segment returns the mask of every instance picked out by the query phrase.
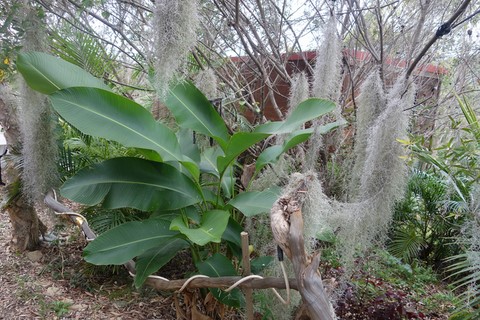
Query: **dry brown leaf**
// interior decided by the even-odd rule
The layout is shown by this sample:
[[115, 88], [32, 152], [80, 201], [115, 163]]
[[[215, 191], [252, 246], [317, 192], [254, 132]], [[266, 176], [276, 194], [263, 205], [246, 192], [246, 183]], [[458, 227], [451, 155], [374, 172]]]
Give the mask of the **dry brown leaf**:
[[212, 318], [202, 313], [197, 309], [196, 305], [193, 305], [191, 309], [191, 312], [192, 316], [191, 320], [213, 320]]
[[176, 313], [177, 320], [188, 320], [187, 316], [186, 315], [181, 307], [179, 301], [178, 302], [178, 297], [175, 293], [175, 295], [173, 295], [175, 305]]

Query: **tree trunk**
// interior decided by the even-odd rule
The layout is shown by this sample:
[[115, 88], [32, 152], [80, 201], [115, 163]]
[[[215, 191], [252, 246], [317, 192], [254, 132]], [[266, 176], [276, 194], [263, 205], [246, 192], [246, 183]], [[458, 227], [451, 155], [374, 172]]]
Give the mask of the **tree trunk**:
[[19, 166], [14, 164], [14, 159], [20, 158], [21, 142], [21, 134], [19, 128], [14, 97], [9, 94], [8, 89], [4, 87], [0, 91], [1, 94], [0, 99], [0, 124], [3, 128], [10, 155], [2, 158], [6, 163], [3, 180], [6, 184], [5, 190], [3, 196], [6, 198], [5, 205], [1, 208], [2, 212], [8, 213], [13, 227], [12, 242], [18, 251], [34, 250], [40, 245], [40, 236], [44, 234], [47, 228], [40, 220], [32, 203], [26, 200], [22, 193], [20, 185], [20, 175]]
[[17, 249], [21, 251], [30, 250], [35, 250], [40, 245], [40, 236], [46, 232], [47, 228], [38, 217], [34, 207], [27, 202], [21, 194], [4, 209], [8, 213], [13, 227], [12, 242]]

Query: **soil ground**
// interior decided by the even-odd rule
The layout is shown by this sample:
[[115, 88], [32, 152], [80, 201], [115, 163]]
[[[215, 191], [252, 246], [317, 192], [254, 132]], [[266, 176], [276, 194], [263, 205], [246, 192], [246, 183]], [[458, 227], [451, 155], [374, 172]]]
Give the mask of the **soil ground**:
[[[17, 253], [11, 245], [11, 225], [7, 214], [0, 211], [0, 319], [159, 319], [163, 320], [180, 319], [198, 319], [202, 320], [221, 319], [230, 320], [242, 318], [236, 311], [224, 310], [216, 304], [211, 312], [212, 317], [204, 316], [206, 308], [198, 297], [198, 292], [188, 292], [184, 294], [177, 294], [170, 292], [157, 292], [147, 286], [137, 289], [133, 286], [133, 281], [123, 267], [105, 267], [93, 266], [84, 262], [81, 255], [86, 242], [79, 229], [46, 210], [39, 210], [40, 218], [56, 237], [56, 241], [44, 242], [37, 252]], [[402, 310], [411, 315], [407, 319], [447, 319], [451, 305], [438, 305], [435, 311], [424, 311], [425, 315], [420, 312], [424, 308], [420, 298], [412, 298], [406, 292], [391, 289], [385, 282], [386, 292], [395, 292], [395, 297], [379, 297], [369, 306], [356, 301], [344, 300], [338, 311], [342, 319], [387, 319], [382, 316], [371, 318], [368, 314], [388, 311], [393, 307], [397, 308], [402, 304]], [[167, 274], [161, 274], [168, 278], [177, 278], [183, 276], [178, 271], [185, 268], [187, 258], [166, 266]], [[441, 292], [438, 288], [425, 289], [433, 295]], [[370, 282], [374, 280], [377, 287], [379, 280], [371, 278]], [[255, 319], [262, 319], [261, 315], [257, 314]]]
[[133, 287], [131, 278], [122, 267], [96, 267], [86, 264], [81, 257], [82, 250], [86, 243], [78, 229], [65, 223], [46, 210], [40, 212], [41, 220], [59, 237], [56, 241], [42, 244], [38, 251], [22, 254], [15, 252], [10, 243], [11, 237], [11, 226], [8, 215], [0, 211], [0, 319], [166, 319], [164, 320], [177, 319], [173, 293], [158, 293], [147, 287], [138, 289]]

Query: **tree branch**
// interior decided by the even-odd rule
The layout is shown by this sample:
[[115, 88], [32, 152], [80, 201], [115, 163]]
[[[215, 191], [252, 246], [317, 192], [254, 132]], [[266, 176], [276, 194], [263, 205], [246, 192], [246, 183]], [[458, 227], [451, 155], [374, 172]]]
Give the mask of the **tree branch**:
[[465, 0], [460, 6], [445, 23], [440, 26], [436, 31], [434, 35], [416, 57], [408, 69], [406, 75], [407, 80], [420, 61], [434, 43], [444, 35], [448, 34], [450, 32], [452, 24], [466, 9], [469, 4], [470, 4], [471, 0]]

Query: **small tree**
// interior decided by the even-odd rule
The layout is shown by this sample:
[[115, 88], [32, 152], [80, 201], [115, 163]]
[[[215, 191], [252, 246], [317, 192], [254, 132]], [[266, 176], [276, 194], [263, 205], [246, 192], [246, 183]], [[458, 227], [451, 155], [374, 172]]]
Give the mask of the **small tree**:
[[[86, 134], [112, 139], [128, 147], [136, 148], [143, 158], [126, 157], [114, 158], [84, 169], [65, 183], [61, 189], [63, 195], [75, 201], [89, 205], [101, 204], [107, 208], [129, 207], [152, 213], [152, 217], [144, 222], [129, 222], [105, 232], [85, 248], [86, 261], [97, 264], [123, 264], [137, 256], [135, 284], [140, 286], [150, 274], [156, 271], [172, 258], [181, 248], [190, 248], [194, 262], [201, 272], [208, 275], [229, 275], [236, 272], [230, 260], [220, 254], [219, 242], [225, 241], [235, 255], [239, 248], [242, 217], [269, 211], [278, 194], [273, 190], [238, 193], [235, 183], [234, 170], [237, 158], [246, 150], [271, 135], [281, 134], [286, 135], [283, 145], [268, 148], [260, 154], [256, 163], [256, 174], [267, 165], [274, 164], [283, 153], [307, 139], [314, 129], [298, 129], [303, 124], [334, 109], [334, 104], [326, 100], [310, 99], [303, 101], [287, 120], [260, 125], [250, 132], [228, 133], [225, 123], [206, 98], [189, 82], [180, 83], [171, 90], [165, 103], [175, 117], [180, 130], [176, 133], [153, 118], [146, 109], [132, 101], [114, 93], [99, 80], [75, 66], [48, 55], [34, 52], [20, 55], [17, 62], [19, 70], [33, 89], [48, 95], [53, 107], [63, 119]], [[238, 306], [241, 300], [236, 292], [226, 296], [216, 289], [212, 293], [221, 301], [230, 305]], [[192, 130], [198, 135], [204, 135], [213, 141], [213, 145], [202, 150], [194, 144]], [[330, 124], [315, 130], [324, 133], [337, 125]]]

